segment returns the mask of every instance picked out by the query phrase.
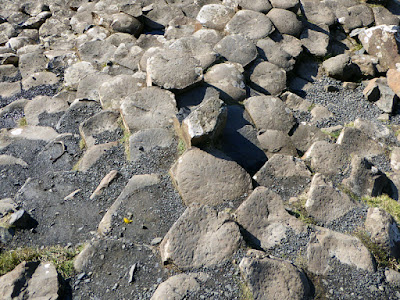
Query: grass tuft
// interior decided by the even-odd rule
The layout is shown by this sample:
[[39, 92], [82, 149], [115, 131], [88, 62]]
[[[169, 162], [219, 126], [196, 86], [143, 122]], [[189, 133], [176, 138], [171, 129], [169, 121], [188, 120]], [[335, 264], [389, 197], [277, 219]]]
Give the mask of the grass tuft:
[[27, 126], [27, 119], [24, 117], [23, 117], [19, 119], [18, 122], [18, 126], [21, 127]]
[[184, 141], [182, 140], [184, 139], [179, 139], [178, 145], [177, 147], [178, 155], [181, 156], [186, 150], [186, 145]]
[[252, 292], [248, 285], [244, 281], [240, 280], [239, 283], [240, 296], [240, 300], [254, 300], [254, 297]]
[[80, 150], [82, 150], [86, 148], [86, 143], [84, 139], [81, 139], [79, 142], [79, 146]]
[[58, 272], [65, 278], [71, 277], [75, 271], [73, 265], [73, 260], [75, 256], [79, 254], [83, 247], [78, 247], [70, 249], [67, 249], [60, 246], [52, 246], [50, 247], [46, 247], [42, 249], [38, 248], [29, 247], [19, 248], [12, 250], [4, 251], [0, 253], [0, 276], [1, 276], [12, 270], [19, 264], [24, 261], [47, 261], [52, 262], [55, 266]]
[[338, 140], [336, 139], [340, 136], [341, 130], [342, 129], [334, 131], [333, 132], [329, 132], [325, 130], [321, 130], [324, 134], [328, 135], [335, 140]]
[[375, 197], [362, 197], [361, 200], [365, 202], [368, 206], [372, 207], [376, 207], [380, 208], [384, 210], [392, 216], [399, 225], [400, 221], [400, 203], [391, 198], [388, 195], [384, 194], [383, 195]]

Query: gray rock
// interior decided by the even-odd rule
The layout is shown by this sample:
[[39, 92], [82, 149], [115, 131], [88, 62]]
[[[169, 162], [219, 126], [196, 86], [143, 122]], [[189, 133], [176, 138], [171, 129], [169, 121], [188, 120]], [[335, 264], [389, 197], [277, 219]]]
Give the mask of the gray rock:
[[5, 199], [0, 199], [0, 218], [2, 218], [9, 214], [10, 213], [12, 213], [18, 209], [18, 205], [10, 198], [3, 198]]
[[299, 0], [271, 0], [270, 2], [274, 8], [279, 8], [289, 10], [295, 12], [296, 12], [299, 7], [300, 3]]
[[179, 136], [181, 136], [185, 142], [187, 148], [189, 148], [193, 145], [198, 145], [205, 142], [211, 142], [221, 134], [225, 126], [227, 115], [227, 110], [222, 101], [217, 97], [213, 97], [202, 102], [199, 106], [192, 110], [188, 116], [182, 121], [179, 131]]
[[[118, 112], [103, 110], [102, 111], [90, 117], [81, 123], [79, 127], [79, 131], [87, 147], [91, 147], [93, 145], [100, 143], [99, 139], [99, 135], [105, 132], [112, 132], [116, 131], [119, 127], [118, 120], [120, 115]], [[115, 135], [115, 139], [118, 139], [118, 135]]]
[[[309, 108], [312, 107], [312, 103], [310, 101], [306, 100], [299, 96], [291, 92], [287, 91], [288, 92], [283, 93], [280, 97], [284, 102], [286, 106], [292, 110], [297, 111], [309, 112]], [[304, 124], [300, 124], [299, 127], [303, 125], [304, 127]]]
[[113, 147], [117, 146], [119, 142], [109, 142], [111, 143], [100, 144], [94, 145], [87, 149], [81, 159], [80, 159], [78, 164], [76, 168], [79, 171], [85, 172], [89, 170], [105, 153]]
[[317, 173], [313, 178], [305, 207], [310, 216], [319, 222], [326, 224], [328, 224], [337, 219], [338, 219], [357, 206], [349, 197], [348, 195], [334, 188], [331, 182], [330, 182], [321, 174]]
[[292, 230], [297, 233], [303, 232], [305, 229], [305, 225], [299, 220], [292, 216], [285, 210], [282, 198], [277, 194], [265, 187], [257, 187], [243, 203], [238, 208], [235, 213], [237, 222], [250, 234], [253, 243], [265, 250], [272, 249], [281, 243], [281, 241], [287, 237], [287, 231]]
[[25, 139], [30, 140], [41, 140], [49, 142], [54, 139], [59, 135], [52, 127], [32, 126], [28, 125], [21, 128], [15, 128], [8, 131], [2, 131], [0, 134], [0, 149], [4, 148], [10, 144], [14, 141], [23, 140]]
[[9, 272], [0, 278], [0, 296], [4, 299], [20, 298], [21, 299], [25, 298], [27, 299], [31, 298], [46, 299], [55, 299], [59, 298], [60, 288], [61, 286], [58, 278], [58, 274], [54, 265], [49, 262], [21, 262], [14, 270]]
[[185, 37], [181, 38], [174, 42], [169, 46], [169, 49], [173, 49], [179, 51], [183, 53], [187, 53], [192, 56], [199, 61], [202, 69], [206, 69], [215, 62], [217, 56], [210, 44], [205, 44], [198, 38], [192, 36], [190, 37]]
[[50, 17], [52, 18], [48, 18], [42, 26], [40, 26], [39, 31], [39, 36], [42, 38], [47, 38], [51, 36], [55, 36], [60, 37], [62, 33], [64, 33], [70, 30], [69, 26], [60, 20], [56, 17]]
[[177, 112], [175, 98], [173, 93], [161, 89], [157, 87], [147, 87], [125, 98], [121, 103], [121, 107], [120, 109], [125, 128], [132, 132], [143, 129], [154, 128], [172, 128], [174, 118]]
[[[300, 124], [296, 129], [296, 130], [291, 137], [291, 139], [293, 143], [296, 148], [297, 149], [303, 153], [305, 153], [311, 146], [314, 142], [319, 141], [329, 140], [329, 137], [325, 134], [318, 128], [312, 125], [306, 124]], [[286, 102], [284, 103], [287, 103], [287, 99]]]
[[219, 264], [230, 257], [238, 248], [242, 241], [238, 225], [233, 221], [227, 213], [219, 212], [209, 207], [196, 204], [192, 204], [185, 211], [179, 219], [174, 224], [164, 238], [160, 246], [160, 250], [161, 258], [164, 264], [172, 263], [181, 269], [186, 270], [191, 268], [208, 267], [214, 266]]
[[342, 131], [337, 140], [337, 144], [341, 145], [343, 150], [349, 154], [351, 153], [366, 157], [371, 157], [384, 154], [385, 150], [384, 146], [380, 144], [372, 139], [367, 135], [360, 130], [356, 128], [350, 127], [345, 127]]
[[174, 140], [174, 136], [170, 130], [162, 128], [153, 128], [151, 129], [143, 129], [136, 132], [132, 134], [129, 138], [129, 159], [132, 161], [136, 161], [141, 158], [143, 154], [157, 148], [165, 149], [171, 146]]
[[296, 61], [295, 60], [292, 55], [286, 52], [282, 44], [274, 42], [271, 38], [267, 37], [268, 38], [261, 39], [257, 41], [257, 46], [260, 57], [265, 60], [269, 62], [274, 64], [283, 69], [287, 72], [293, 70]]
[[36, 72], [38, 73], [33, 73], [26, 77], [22, 80], [22, 87], [24, 90], [28, 90], [35, 87], [46, 85], [54, 85], [58, 83], [60, 79], [57, 75], [51, 72]]
[[400, 22], [399, 18], [395, 15], [391, 13], [388, 9], [382, 6], [375, 6], [377, 7], [372, 7], [373, 15], [374, 13], [375, 24], [376, 26], [385, 25], [393, 25], [398, 26]]
[[91, 100], [100, 101], [100, 96], [99, 91], [102, 84], [106, 82], [113, 81], [114, 77], [107, 74], [100, 72], [96, 72], [87, 75], [79, 81], [77, 89], [76, 98], [81, 99], [86, 99]]
[[222, 204], [227, 201], [236, 199], [248, 193], [252, 189], [250, 176], [235, 162], [223, 156], [218, 152], [218, 157], [196, 148], [191, 148], [183, 154], [171, 168], [170, 173], [179, 192], [183, 201], [187, 205], [196, 202], [203, 204], [212, 205]]
[[[106, 41], [113, 45], [117, 47], [121, 45], [122, 43], [126, 45], [125, 46], [129, 48], [135, 45], [136, 45], [137, 40], [133, 35], [126, 33], [117, 32], [110, 35], [110, 36], [106, 38]], [[142, 48], [139, 46], [138, 46], [138, 47]]]
[[272, 7], [270, 1], [268, 0], [223, 0], [223, 4], [228, 5], [235, 8], [239, 5], [242, 9], [255, 11], [263, 13], [267, 13]]
[[305, 27], [303, 31], [300, 36], [300, 39], [304, 47], [313, 55], [323, 57], [328, 53], [329, 39], [330, 41], [329, 33], [329, 29], [328, 25], [324, 25], [322, 24], [318, 26], [307, 22], [304, 26]]
[[280, 153], [278, 154], [283, 154], [295, 156], [297, 155], [296, 149], [291, 140], [291, 139], [287, 133], [277, 130], [268, 129], [264, 131], [261, 131], [257, 137], [260, 143], [260, 147], [265, 151], [268, 157], [270, 157], [275, 154]]
[[311, 173], [303, 161], [295, 157], [287, 155], [276, 154], [269, 159], [264, 165], [252, 178], [261, 186], [278, 188], [281, 196], [285, 197], [298, 195], [300, 193], [308, 186], [311, 180]]
[[353, 68], [350, 56], [349, 54], [341, 54], [334, 57], [328, 59], [324, 61], [322, 65], [327, 75], [336, 79], [341, 80], [347, 80], [352, 79], [352, 80], [356, 79], [354, 76]]
[[167, 299], [174, 300], [182, 300], [189, 295], [200, 290], [202, 285], [209, 277], [206, 273], [202, 273], [198, 273], [180, 274], [172, 276], [158, 286], [156, 290], [150, 300], [163, 300]]
[[188, 53], [175, 50], [165, 50], [155, 54], [147, 60], [147, 67], [148, 81], [166, 89], [183, 89], [203, 79], [203, 71], [199, 61]]
[[376, 141], [383, 141], [387, 142], [390, 136], [391, 132], [389, 128], [382, 124], [378, 122], [378, 123], [358, 118], [354, 121], [354, 127], [360, 130]]
[[358, 37], [364, 48], [369, 54], [375, 56], [379, 58], [379, 64], [386, 70], [390, 68], [396, 69], [396, 64], [400, 63], [400, 59], [399, 48], [395, 36], [399, 29], [395, 26], [379, 25], [381, 26], [375, 26], [361, 31], [358, 35]]
[[319, 105], [315, 105], [315, 107], [311, 109], [310, 113], [312, 118], [312, 124], [316, 124], [319, 121], [323, 121], [321, 120], [328, 119], [334, 117], [334, 114], [329, 111], [325, 106]]
[[37, 96], [26, 104], [24, 108], [24, 112], [27, 124], [32, 125], [39, 125], [40, 121], [39, 116], [44, 112], [48, 114], [52, 114], [64, 112], [69, 108], [67, 101], [58, 98], [54, 98], [46, 96]]
[[266, 37], [274, 31], [274, 27], [272, 23], [268, 17], [262, 13], [254, 11], [248, 10], [239, 10], [235, 15], [225, 26], [225, 31], [230, 34], [240, 34], [248, 38], [248, 39], [255, 40]]
[[358, 73], [362, 73], [360, 74], [368, 78], [372, 77], [376, 77], [378, 75], [377, 66], [379, 62], [379, 61], [376, 57], [369, 55], [365, 54], [361, 54], [359, 55], [354, 55], [351, 57], [351, 61], [355, 66], [359, 68], [359, 69]]
[[284, 51], [288, 53], [294, 58], [296, 58], [300, 56], [300, 55], [303, 51], [302, 42], [297, 38], [293, 36], [284, 34], [283, 33], [282, 38], [279, 42], [279, 43]]
[[264, 61], [256, 64], [251, 71], [250, 78], [250, 82], [253, 88], [258, 91], [268, 95], [276, 96], [282, 93], [282, 92], [286, 87], [286, 72], [282, 69], [275, 65], [269, 62]]
[[118, 13], [113, 15], [112, 16], [112, 21], [111, 26], [114, 31], [119, 32], [131, 34], [135, 36], [139, 35], [143, 27], [139, 20], [128, 14], [124, 13]]
[[229, 62], [224, 62], [226, 63], [217, 64], [211, 67], [207, 72], [204, 77], [204, 81], [211, 86], [216, 88], [220, 93], [220, 98], [225, 101], [233, 100], [234, 101], [242, 101], [246, 96], [245, 84], [243, 75], [244, 69], [240, 64]]
[[400, 272], [398, 272], [392, 269], [387, 269], [385, 272], [386, 281], [395, 286], [400, 286]]
[[65, 86], [73, 89], [77, 89], [80, 81], [81, 80], [88, 75], [96, 72], [96, 70], [91, 63], [86, 61], [82, 61], [74, 64], [65, 70], [64, 79], [64, 84]]
[[199, 39], [204, 43], [205, 43], [209, 44], [213, 46], [217, 43], [223, 38], [222, 34], [218, 31], [214, 29], [211, 29], [203, 28], [193, 33], [193, 36]]
[[23, 160], [19, 158], [9, 155], [2, 154], [1, 156], [0, 154], [0, 166], [21, 165], [20, 166], [24, 167], [28, 167], [28, 164]]
[[137, 92], [146, 87], [146, 79], [144, 73], [139, 72], [132, 75], [119, 75], [115, 76], [109, 80], [101, 84], [98, 90], [99, 98], [103, 109], [120, 109], [121, 101], [128, 96], [132, 95]]
[[367, 216], [364, 225], [366, 230], [370, 235], [371, 241], [375, 243], [387, 251], [391, 255], [395, 257], [400, 257], [400, 233], [396, 223], [392, 216], [384, 210], [380, 208], [374, 207], [368, 209]]
[[324, 25], [330, 26], [334, 24], [336, 20], [336, 17], [334, 13], [330, 8], [327, 3], [315, 0], [300, 0], [305, 18], [310, 22], [319, 26]]
[[78, 53], [82, 61], [88, 62], [97, 68], [100, 69], [106, 64], [110, 61], [117, 48], [117, 47], [105, 40], [96, 39], [94, 40], [90, 40], [83, 43], [78, 47]]
[[170, 21], [167, 28], [165, 29], [165, 33], [164, 35], [166, 39], [170, 40], [179, 39], [179, 38], [191, 36], [195, 31], [195, 27], [196, 21], [193, 19], [186, 16], [182, 17], [177, 17]]
[[218, 30], [222, 30], [235, 14], [234, 10], [224, 5], [218, 4], [207, 4], [202, 7], [198, 14], [196, 18], [197, 21], [206, 28], [214, 29]]
[[311, 146], [304, 155], [303, 159], [311, 161], [311, 170], [324, 174], [343, 174], [347, 168], [350, 162], [349, 154], [345, 152], [343, 148], [339, 145], [330, 143], [326, 141], [315, 141]]
[[253, 122], [258, 130], [266, 130], [268, 129], [279, 130], [288, 134], [293, 127], [295, 123], [294, 117], [291, 113], [287, 111], [285, 105], [279, 98], [272, 96], [255, 96], [249, 98], [244, 101], [244, 105], [246, 110], [250, 116]]
[[374, 260], [368, 249], [366, 248], [358, 238], [319, 227], [316, 227], [316, 231], [315, 236], [312, 237], [307, 248], [307, 260], [308, 270], [315, 274], [322, 275], [328, 274], [334, 269], [330, 263], [331, 259], [334, 258], [341, 263], [363, 270], [370, 272], [375, 272], [376, 268]]
[[9, 78], [16, 77], [18, 73], [18, 68], [13, 65], [0, 65], [0, 82], [6, 81], [6, 78]]
[[272, 22], [276, 29], [282, 34], [286, 34], [291, 35], [297, 37], [299, 36], [302, 30], [302, 22], [298, 20], [296, 14], [288, 10], [279, 8], [273, 8], [268, 12], [267, 16]]
[[46, 70], [47, 63], [47, 59], [46, 58], [43, 54], [43, 52], [32, 52], [34, 53], [29, 53], [21, 55], [20, 54], [19, 61], [19, 69], [21, 74], [23, 78], [25, 78], [32, 74], [37, 72], [41, 72]]
[[245, 257], [243, 258], [239, 265], [240, 270], [248, 284], [255, 300], [267, 299], [294, 299], [298, 300], [307, 298], [310, 294], [310, 287], [306, 275], [299, 269], [290, 262], [276, 258], [259, 257], [250, 253]]
[[219, 54], [224, 57], [229, 61], [239, 63], [244, 67], [256, 59], [257, 55], [257, 51], [256, 47], [253, 42], [241, 35], [236, 34], [232, 34], [225, 37], [221, 40], [215, 45], [214, 50]]
[[184, 15], [183, 11], [177, 6], [168, 4], [163, 1], [150, 4], [149, 11], [144, 15], [145, 25], [153, 29], [159, 30], [163, 29], [167, 26], [170, 21], [177, 17], [183, 17]]
[[130, 46], [132, 47], [127, 46], [123, 43], [118, 46], [118, 47], [115, 51], [111, 59], [112, 62], [124, 67], [128, 68], [134, 71], [138, 71], [139, 63], [144, 53], [143, 49], [137, 46]]

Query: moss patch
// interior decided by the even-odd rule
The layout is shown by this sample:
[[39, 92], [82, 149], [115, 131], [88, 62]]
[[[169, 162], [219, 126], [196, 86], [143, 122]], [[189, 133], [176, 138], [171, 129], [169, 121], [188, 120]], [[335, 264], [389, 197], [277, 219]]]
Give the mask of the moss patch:
[[0, 276], [3, 275], [12, 270], [19, 264], [24, 261], [48, 261], [52, 262], [55, 266], [58, 272], [65, 278], [71, 277], [75, 271], [73, 265], [73, 260], [76, 255], [82, 250], [82, 247], [78, 247], [70, 249], [68, 249], [58, 246], [52, 246], [41, 249], [29, 247], [20, 248], [13, 250], [4, 251], [0, 253]]
[[23, 117], [19, 119], [18, 122], [18, 126], [21, 127], [27, 126], [27, 119], [24, 117]]
[[394, 200], [387, 195], [380, 195], [382, 196], [374, 197], [362, 197], [362, 201], [366, 203], [368, 206], [372, 207], [376, 207], [380, 208], [384, 210], [392, 216], [399, 225], [400, 221], [400, 203]]
[[177, 151], [179, 156], [181, 156], [186, 150], [186, 146], [184, 141], [182, 140], [184, 139], [179, 139], [179, 141], [177, 147]]

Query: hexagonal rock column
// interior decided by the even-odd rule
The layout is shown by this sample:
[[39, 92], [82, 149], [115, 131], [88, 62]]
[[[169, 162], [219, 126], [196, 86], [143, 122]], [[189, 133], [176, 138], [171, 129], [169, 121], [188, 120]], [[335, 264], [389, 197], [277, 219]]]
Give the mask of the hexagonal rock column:
[[215, 156], [197, 148], [192, 148], [184, 153], [172, 167], [170, 173], [179, 192], [185, 204], [188, 205], [194, 202], [209, 205], [216, 205], [224, 203], [226, 201], [233, 200], [247, 194], [252, 189], [251, 179], [248, 173], [235, 162], [226, 157], [221, 153], [215, 153], [219, 156]]

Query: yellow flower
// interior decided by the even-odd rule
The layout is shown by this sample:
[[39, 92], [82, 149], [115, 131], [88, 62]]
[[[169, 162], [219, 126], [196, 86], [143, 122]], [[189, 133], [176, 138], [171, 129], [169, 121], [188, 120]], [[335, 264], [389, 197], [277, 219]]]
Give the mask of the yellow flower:
[[133, 222], [133, 221], [125, 217], [123, 219], [124, 223], [129, 224]]

